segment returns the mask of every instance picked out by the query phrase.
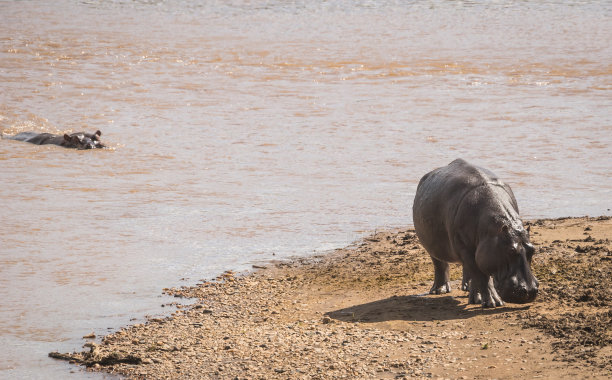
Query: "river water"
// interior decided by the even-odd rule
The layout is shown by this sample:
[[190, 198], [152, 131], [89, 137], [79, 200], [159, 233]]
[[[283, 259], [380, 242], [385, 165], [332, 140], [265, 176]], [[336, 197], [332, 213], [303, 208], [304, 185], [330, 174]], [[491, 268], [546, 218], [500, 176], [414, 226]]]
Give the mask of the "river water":
[[514, 188], [524, 218], [612, 214], [612, 4], [607, 1], [257, 1], [225, 0], [213, 1], [58, 1], [0, 1], [0, 132], [9, 135], [23, 131], [54, 132], [101, 130], [110, 150], [78, 151], [0, 139], [0, 346], [0, 378], [99, 378], [46, 357], [49, 351], [81, 350], [82, 336], [94, 330], [98, 335], [149, 315], [166, 313], [161, 289], [212, 278], [227, 269], [244, 270], [268, 260], [325, 251], [348, 244], [376, 229], [411, 225], [411, 203], [419, 178], [426, 172], [460, 157], [494, 170]]

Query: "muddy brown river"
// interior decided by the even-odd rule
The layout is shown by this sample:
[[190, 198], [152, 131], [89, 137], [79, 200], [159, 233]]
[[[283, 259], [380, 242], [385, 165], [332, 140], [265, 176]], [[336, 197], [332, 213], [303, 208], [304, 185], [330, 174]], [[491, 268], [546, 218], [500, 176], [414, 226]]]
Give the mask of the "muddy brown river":
[[0, 131], [4, 136], [26, 131], [58, 133], [101, 130], [107, 150], [79, 151], [0, 139], [0, 346], [0, 378], [100, 378], [47, 358], [47, 352], [80, 350], [86, 333], [102, 334], [148, 315], [167, 313], [161, 289], [211, 278], [228, 269], [243, 270], [271, 259], [310, 254], [344, 246], [377, 228], [411, 225], [411, 206], [418, 181], [423, 174], [458, 157], [492, 169], [513, 187], [524, 218], [612, 214], [612, 4], [608, 1], [347, 1], [193, 1], [0, 1]]

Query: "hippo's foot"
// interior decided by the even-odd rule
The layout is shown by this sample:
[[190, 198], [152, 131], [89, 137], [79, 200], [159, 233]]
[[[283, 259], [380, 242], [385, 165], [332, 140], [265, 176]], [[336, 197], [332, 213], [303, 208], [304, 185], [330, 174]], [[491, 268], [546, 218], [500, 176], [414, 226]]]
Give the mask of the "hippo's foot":
[[468, 304], [479, 304], [482, 302], [482, 298], [480, 292], [476, 290], [469, 290], [469, 295]]
[[450, 293], [451, 289], [450, 282], [446, 281], [448, 282], [443, 283], [440, 285], [436, 283], [435, 282], [429, 292], [429, 294], [443, 294]]
[[[482, 304], [482, 306], [487, 308], [492, 307], [501, 306], [504, 304], [501, 298], [498, 294], [494, 287], [492, 279], [488, 279], [490, 280], [483, 286], [479, 288], [475, 286], [470, 287], [469, 292], [469, 297], [468, 304]], [[473, 286], [474, 281], [472, 281]]]
[[464, 291], [469, 291], [470, 280], [470, 276], [466, 266], [463, 266], [463, 272], [461, 286], [461, 290]]

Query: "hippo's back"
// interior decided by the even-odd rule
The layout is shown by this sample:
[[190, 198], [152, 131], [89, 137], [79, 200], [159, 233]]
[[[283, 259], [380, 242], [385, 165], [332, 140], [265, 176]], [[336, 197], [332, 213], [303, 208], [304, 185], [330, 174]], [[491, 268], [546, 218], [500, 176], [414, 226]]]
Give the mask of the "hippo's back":
[[431, 255], [445, 261], [460, 261], [452, 252], [450, 239], [454, 231], [455, 219], [463, 199], [475, 189], [482, 186], [494, 185], [505, 186], [492, 171], [474, 166], [461, 159], [456, 159], [447, 166], [435, 169], [422, 177], [416, 191], [413, 207], [413, 220], [417, 234], [421, 242]]
[[21, 132], [13, 136], [6, 136], [7, 139], [11, 139], [14, 140], [27, 142], [28, 140], [33, 138], [37, 136], [39, 134], [35, 132]]
[[11, 139], [26, 142], [39, 145], [53, 143], [59, 144], [63, 138], [58, 139], [57, 136], [50, 133], [23, 132], [16, 135], [8, 138]]
[[500, 182], [498, 178], [490, 171], [472, 165], [462, 159], [456, 159], [448, 165], [443, 167], [438, 168], [424, 175], [419, 182], [416, 193], [414, 202], [413, 213], [417, 213], [417, 216], [422, 216], [423, 212], [434, 206], [435, 210], [450, 211], [457, 206], [458, 201], [468, 192], [477, 187], [493, 182]]

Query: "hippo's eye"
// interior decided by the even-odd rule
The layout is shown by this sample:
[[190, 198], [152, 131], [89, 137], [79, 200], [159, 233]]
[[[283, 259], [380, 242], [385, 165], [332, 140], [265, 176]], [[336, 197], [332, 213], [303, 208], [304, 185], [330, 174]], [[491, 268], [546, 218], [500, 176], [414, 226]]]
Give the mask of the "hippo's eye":
[[511, 246], [511, 249], [513, 253], [517, 253], [518, 251], [518, 244], [517, 242], [513, 242]]

